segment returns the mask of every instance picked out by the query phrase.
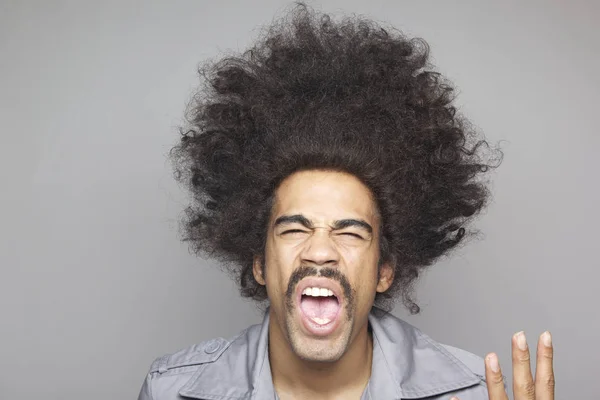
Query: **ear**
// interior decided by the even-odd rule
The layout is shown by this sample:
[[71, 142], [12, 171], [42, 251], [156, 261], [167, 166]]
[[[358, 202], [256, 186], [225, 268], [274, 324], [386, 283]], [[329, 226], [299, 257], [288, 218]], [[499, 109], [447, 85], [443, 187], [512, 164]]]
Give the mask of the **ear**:
[[263, 267], [263, 262], [262, 257], [258, 256], [254, 256], [253, 263], [253, 275], [256, 281], [261, 285], [266, 285], [266, 282], [263, 275], [264, 268]]
[[379, 267], [379, 279], [377, 284], [376, 291], [380, 293], [383, 293], [388, 290], [391, 286], [393, 282], [394, 276], [394, 268], [390, 262], [386, 262]]

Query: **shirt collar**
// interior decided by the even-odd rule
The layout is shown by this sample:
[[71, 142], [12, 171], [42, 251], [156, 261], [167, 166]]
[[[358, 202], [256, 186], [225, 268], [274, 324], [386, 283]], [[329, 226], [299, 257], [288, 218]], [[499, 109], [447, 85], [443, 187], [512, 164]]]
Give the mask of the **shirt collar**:
[[373, 357], [371, 378], [369, 388], [377, 393], [371, 393], [375, 398], [404, 399], [417, 399], [433, 396], [479, 384], [481, 379], [458, 359], [452, 355], [441, 345], [415, 327], [385, 311], [374, 307], [369, 317], [369, 321], [373, 335]]
[[[481, 379], [439, 344], [413, 326], [375, 307], [369, 315], [369, 322], [373, 335], [373, 353], [371, 377], [367, 389], [372, 392], [370, 397], [390, 399], [416, 399], [428, 397], [476, 385]], [[232, 341], [229, 346], [216, 361], [201, 366], [187, 383], [179, 390], [180, 395], [198, 399], [213, 399], [217, 398], [265, 400], [276, 400], [268, 355], [268, 339], [269, 313], [267, 309], [262, 324], [248, 328]]]

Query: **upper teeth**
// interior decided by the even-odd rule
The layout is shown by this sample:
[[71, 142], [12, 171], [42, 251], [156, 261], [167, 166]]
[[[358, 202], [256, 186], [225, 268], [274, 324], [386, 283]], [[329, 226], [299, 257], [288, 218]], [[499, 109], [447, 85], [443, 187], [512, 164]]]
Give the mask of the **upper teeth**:
[[314, 296], [315, 297], [321, 296], [325, 297], [334, 295], [332, 291], [328, 289], [324, 288], [312, 287], [311, 289], [310, 287], [303, 290], [302, 295]]

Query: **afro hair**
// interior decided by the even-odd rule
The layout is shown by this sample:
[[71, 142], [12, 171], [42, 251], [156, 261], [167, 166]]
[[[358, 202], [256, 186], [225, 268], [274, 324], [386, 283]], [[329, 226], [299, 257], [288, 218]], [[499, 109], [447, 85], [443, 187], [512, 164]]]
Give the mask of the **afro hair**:
[[371, 20], [354, 16], [337, 21], [298, 3], [285, 17], [273, 23], [248, 51], [205, 64], [200, 70], [203, 84], [190, 105], [187, 125], [171, 153], [176, 179], [190, 191], [193, 199], [181, 221], [185, 239], [196, 254], [218, 259], [238, 282], [243, 296], [259, 300], [267, 299], [266, 289], [255, 281], [252, 270], [254, 256], [264, 256], [266, 234], [275, 190], [285, 178], [296, 171], [313, 169], [341, 171], [354, 175], [372, 191], [382, 220], [380, 235], [380, 262], [391, 261], [395, 269], [394, 283], [386, 293], [377, 293], [376, 304], [387, 309], [399, 296], [412, 314], [420, 310], [413, 298], [414, 283], [423, 269], [461, 243], [467, 233], [466, 226], [485, 205], [488, 195], [483, 173], [499, 164], [498, 154], [455, 109], [453, 86], [429, 64], [429, 47], [423, 39], [409, 38], [393, 28], [386, 29]]

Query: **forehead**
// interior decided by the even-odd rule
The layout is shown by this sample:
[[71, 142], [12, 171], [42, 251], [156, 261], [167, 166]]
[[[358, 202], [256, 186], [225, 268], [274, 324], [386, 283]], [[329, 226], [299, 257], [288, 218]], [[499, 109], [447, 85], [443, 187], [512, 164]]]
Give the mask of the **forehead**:
[[286, 178], [276, 190], [273, 217], [276, 218], [283, 214], [302, 214], [308, 218], [324, 221], [355, 217], [359, 217], [374, 223], [377, 219], [377, 208], [371, 191], [359, 179], [348, 173], [332, 171], [311, 170], [297, 172]]

